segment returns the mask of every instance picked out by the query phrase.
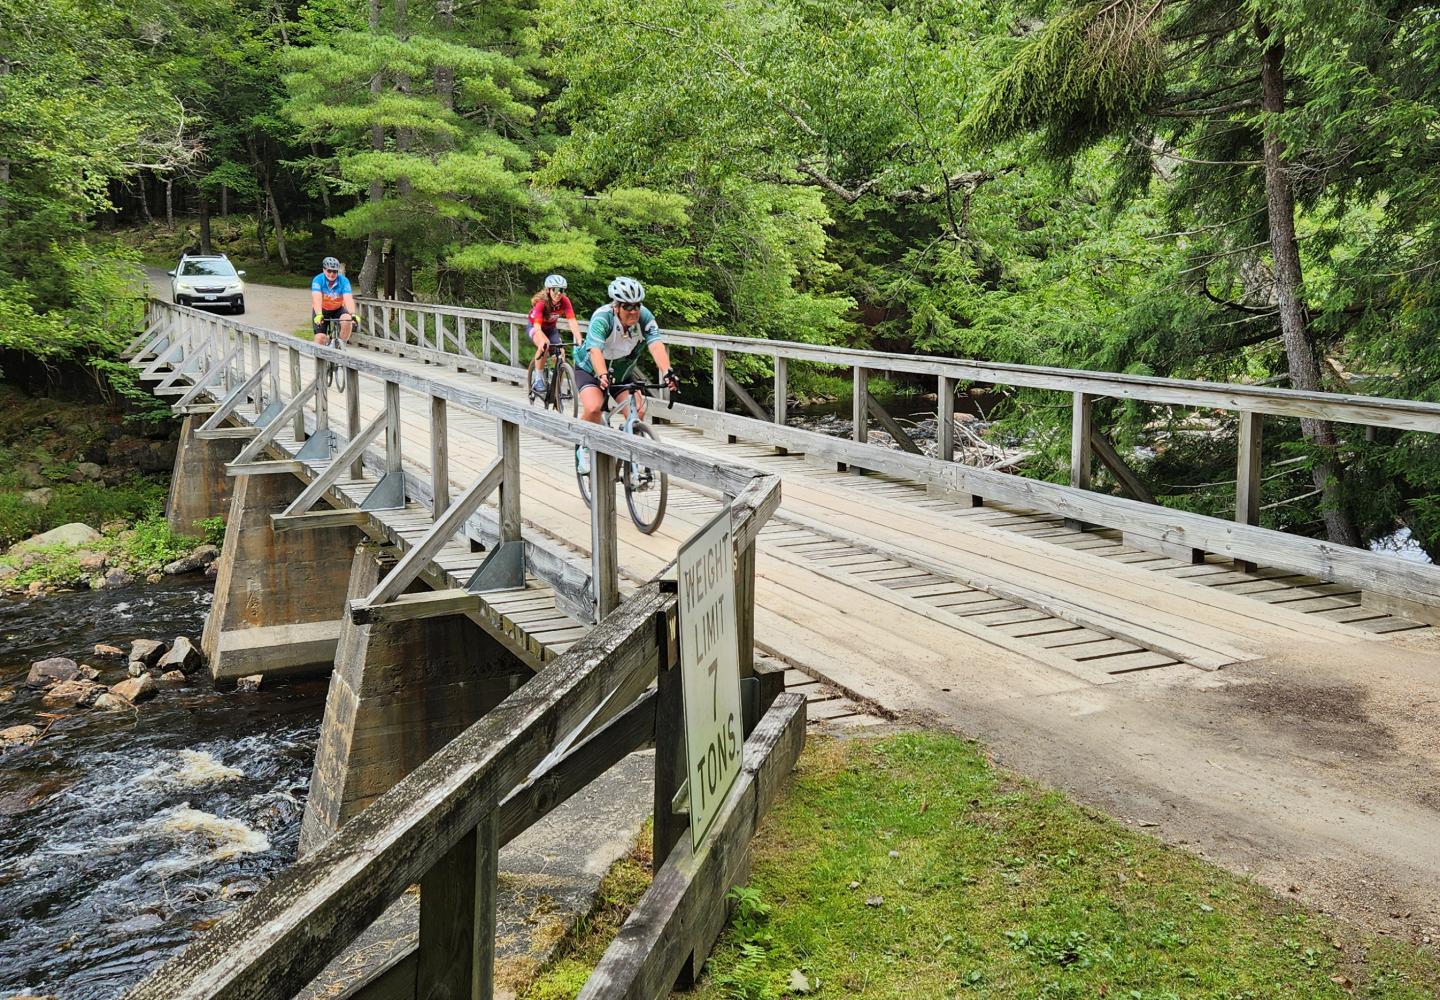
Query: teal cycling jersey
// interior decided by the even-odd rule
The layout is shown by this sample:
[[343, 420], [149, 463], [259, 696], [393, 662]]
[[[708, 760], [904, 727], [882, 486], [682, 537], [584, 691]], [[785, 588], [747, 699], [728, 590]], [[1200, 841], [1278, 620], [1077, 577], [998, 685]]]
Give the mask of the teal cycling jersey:
[[612, 304], [606, 304], [593, 313], [586, 336], [578, 352], [577, 366], [592, 375], [596, 375], [590, 355], [591, 349], [600, 349], [610, 372], [618, 380], [625, 379], [640, 357], [643, 346], [661, 341], [658, 324], [650, 310], [642, 305], [637, 323], [625, 327], [614, 311]]

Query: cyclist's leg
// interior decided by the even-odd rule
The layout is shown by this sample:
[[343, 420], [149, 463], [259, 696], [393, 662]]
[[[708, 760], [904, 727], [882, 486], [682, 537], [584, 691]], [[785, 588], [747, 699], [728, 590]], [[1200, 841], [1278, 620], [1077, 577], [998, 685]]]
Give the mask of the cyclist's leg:
[[598, 381], [592, 373], [580, 368], [575, 368], [575, 377], [582, 419], [587, 422], [601, 423], [604, 404], [604, 397]]
[[549, 345], [549, 338], [538, 328], [533, 325], [530, 329], [530, 338], [536, 350], [528, 370], [530, 386], [535, 395], [543, 395], [545, 391], [544, 376], [544, 363]]
[[326, 333], [326, 322], [322, 313], [322, 318], [318, 321], [313, 322], [312, 326], [314, 333], [313, 339], [314, 343], [323, 346], [328, 345], [329, 339]]
[[350, 313], [342, 311], [339, 316], [340, 322], [340, 340], [347, 342], [350, 338], [353, 327], [353, 317]]

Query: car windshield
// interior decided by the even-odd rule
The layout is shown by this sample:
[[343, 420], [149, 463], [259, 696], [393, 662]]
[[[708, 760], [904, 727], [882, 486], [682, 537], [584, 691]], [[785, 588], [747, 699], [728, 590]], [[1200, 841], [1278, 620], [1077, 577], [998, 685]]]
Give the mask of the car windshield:
[[197, 276], [236, 277], [236, 272], [232, 265], [226, 260], [199, 259], [185, 261], [180, 271], [180, 276]]

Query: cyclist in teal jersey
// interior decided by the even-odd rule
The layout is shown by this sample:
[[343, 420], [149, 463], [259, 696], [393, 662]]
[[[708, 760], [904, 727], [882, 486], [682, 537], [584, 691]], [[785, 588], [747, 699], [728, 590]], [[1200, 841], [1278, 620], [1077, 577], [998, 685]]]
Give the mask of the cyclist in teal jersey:
[[[612, 386], [629, 380], [644, 348], [648, 350], [655, 362], [662, 381], [673, 391], [678, 387], [678, 381], [671, 367], [667, 349], [661, 338], [658, 325], [651, 311], [642, 305], [645, 293], [642, 285], [633, 278], [621, 276], [613, 280], [608, 287], [610, 303], [597, 309], [592, 316], [586, 336], [577, 353], [575, 377], [583, 421], [601, 423], [605, 394], [622, 403], [630, 394], [630, 390], [615, 390]], [[577, 447], [577, 468], [583, 475], [589, 471], [588, 448]], [[639, 415], [644, 416], [644, 393], [635, 401]]]

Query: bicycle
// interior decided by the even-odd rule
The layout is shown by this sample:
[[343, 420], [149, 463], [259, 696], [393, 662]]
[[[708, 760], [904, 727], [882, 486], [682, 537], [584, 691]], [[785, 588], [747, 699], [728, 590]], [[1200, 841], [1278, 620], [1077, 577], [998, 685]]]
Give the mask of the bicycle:
[[[341, 319], [328, 317], [322, 320], [323, 331], [328, 338], [329, 346], [339, 353], [343, 353], [347, 343], [340, 335]], [[327, 385], [341, 392], [346, 390], [348, 371], [343, 365], [333, 362], [327, 366]], [[351, 337], [360, 332], [359, 320], [353, 316], [351, 320]]]
[[[642, 533], [651, 534], [658, 528], [664, 516], [668, 495], [668, 474], [623, 460], [617, 463], [617, 481], [623, 484], [628, 508], [633, 522]], [[640, 421], [636, 395], [642, 393], [648, 396], [646, 390], [667, 388], [662, 384], [652, 384], [636, 381], [613, 383], [613, 388], [630, 391], [631, 395], [613, 412], [624, 415], [619, 430], [658, 441], [657, 435], [649, 425]], [[577, 478], [581, 495], [587, 507], [591, 505], [590, 476], [579, 472], [577, 467]], [[603, 415], [605, 424], [610, 427], [612, 397], [606, 392]], [[669, 405], [673, 407], [675, 393], [671, 392]]]
[[557, 412], [574, 417], [578, 415], [578, 395], [572, 366], [565, 360], [563, 348], [551, 347], [540, 361], [544, 366], [545, 389], [543, 394], [536, 394], [532, 378], [527, 378], [528, 399], [532, 405], [539, 403], [544, 408], [554, 408]]

